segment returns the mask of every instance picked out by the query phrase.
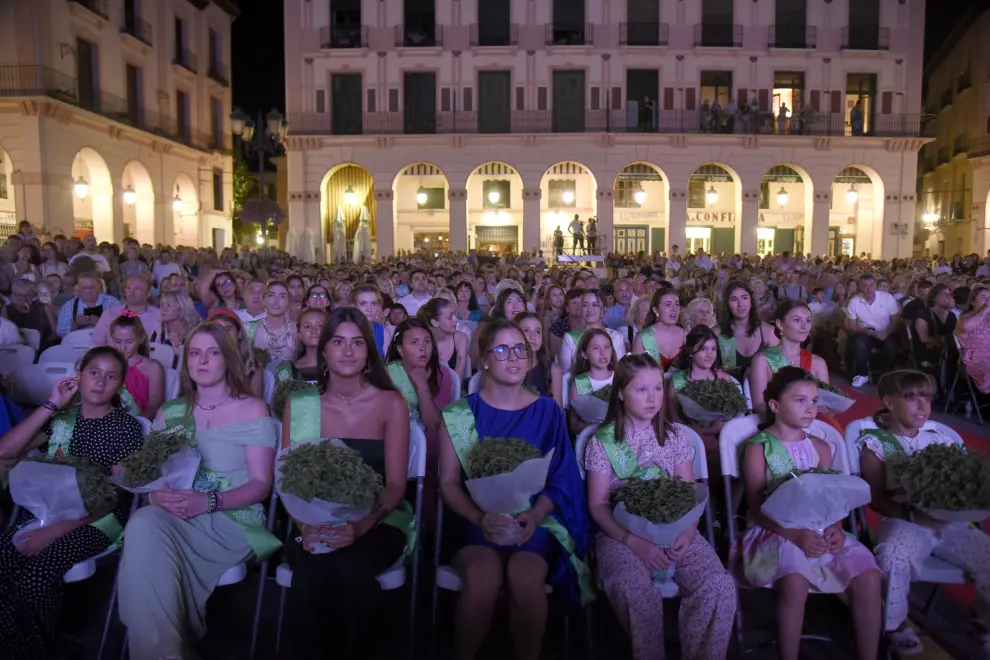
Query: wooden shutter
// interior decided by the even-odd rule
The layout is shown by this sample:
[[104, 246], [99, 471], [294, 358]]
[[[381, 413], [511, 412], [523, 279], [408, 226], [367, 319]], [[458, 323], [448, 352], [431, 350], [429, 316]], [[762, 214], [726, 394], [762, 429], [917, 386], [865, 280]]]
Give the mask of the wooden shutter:
[[765, 89], [760, 89], [758, 94], [759, 100], [760, 109], [763, 111], [771, 110], [772, 106], [770, 102], [769, 90]]
[[881, 114], [892, 114], [892, 109], [893, 93], [889, 91], [881, 92], [881, 108], [880, 110]]
[[367, 113], [376, 112], [376, 94], [374, 89], [370, 88], [366, 90], [366, 97]]
[[622, 87], [616, 86], [612, 87], [611, 94], [611, 109], [622, 109]]
[[663, 93], [663, 109], [668, 110], [674, 109], [674, 88], [670, 87], [665, 87]]
[[440, 108], [441, 112], [451, 112], [451, 90], [448, 86], [441, 89], [441, 106]]
[[691, 111], [695, 110], [696, 100], [696, 94], [697, 90], [694, 88], [685, 88], [685, 110]]
[[525, 88], [522, 86], [516, 86], [516, 111], [525, 111]]
[[326, 111], [325, 94], [325, 90], [320, 89], [316, 91], [316, 113], [320, 114], [324, 114]]
[[590, 105], [590, 110], [600, 110], [600, 88], [596, 86], [591, 88]]
[[399, 90], [396, 88], [392, 88], [388, 90], [388, 106], [389, 104], [388, 112], [398, 112], [399, 108]]
[[830, 105], [831, 103], [830, 112], [837, 114], [842, 114], [842, 105], [843, 99], [841, 90], [832, 90], [830, 96], [831, 100]]
[[819, 90], [812, 90], [810, 96], [810, 105], [811, 109], [817, 112], [820, 108], [820, 96], [821, 94]]
[[748, 102], [748, 98], [747, 94], [748, 92], [747, 88], [739, 88], [737, 91], [736, 102], [738, 106], [745, 102]]
[[473, 112], [473, 88], [465, 87], [462, 93], [462, 100], [463, 110], [467, 112]]
[[537, 110], [547, 110], [548, 100], [547, 87], [543, 86], [539, 86], [537, 90]]

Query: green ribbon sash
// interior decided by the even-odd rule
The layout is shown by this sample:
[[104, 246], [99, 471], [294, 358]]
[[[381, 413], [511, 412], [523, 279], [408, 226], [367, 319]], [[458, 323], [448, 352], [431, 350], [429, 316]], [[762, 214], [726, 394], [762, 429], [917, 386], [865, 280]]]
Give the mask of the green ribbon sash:
[[796, 471], [797, 467], [782, 441], [774, 435], [768, 431], [762, 431], [744, 442], [743, 446], [750, 444], [762, 444], [764, 448], [764, 456], [771, 474], [776, 478], [784, 477]]
[[689, 381], [686, 370], [679, 370], [671, 373], [671, 384], [675, 392], [679, 392], [685, 388]]
[[294, 378], [294, 366], [292, 362], [287, 360], [282, 360], [277, 366], [275, 370], [276, 382], [280, 382]]
[[595, 390], [592, 382], [589, 376], [585, 373], [581, 373], [576, 375], [573, 379], [578, 396], [584, 396], [592, 394]]
[[137, 416], [141, 416], [142, 412], [135, 399], [125, 386], [121, 389], [120, 394], [121, 402], [126, 411], [132, 415]]
[[625, 442], [618, 442], [615, 437], [615, 425], [613, 421], [597, 429], [594, 435], [602, 445], [608, 458], [613, 470], [621, 481], [626, 481], [630, 479], [652, 480], [662, 478], [668, 478], [668, 474], [661, 468], [657, 466], [651, 466], [643, 469], [639, 464], [635, 453], [629, 444]]
[[257, 330], [261, 323], [261, 319], [257, 320], [251, 321], [242, 324], [248, 341], [249, 346], [253, 346], [255, 337]]
[[387, 368], [388, 373], [393, 383], [407, 401], [410, 417], [417, 422], [421, 422], [421, 415], [418, 407], [419, 403], [417, 392], [401, 362], [395, 361], [388, 363]]
[[653, 327], [652, 325], [643, 329], [640, 334], [641, 342], [644, 351], [654, 358], [659, 364], [661, 360], [661, 355]]
[[725, 336], [718, 332], [717, 339], [723, 368], [727, 370], [735, 369], [737, 365], [736, 358], [737, 353], [734, 336]]
[[[70, 455], [71, 442], [80, 409], [77, 405], [59, 412], [52, 421], [47, 453], [50, 458], [63, 458]], [[111, 512], [89, 524], [105, 534], [111, 541], [112, 546], [118, 544], [125, 529], [114, 513]]]
[[862, 435], [870, 435], [878, 439], [882, 444], [885, 456], [893, 454], [906, 454], [904, 448], [895, 435], [884, 429], [876, 428], [862, 430]]
[[[266, 559], [282, 546], [281, 542], [265, 528], [265, 511], [260, 503], [250, 507], [223, 511], [241, 530], [259, 561]], [[163, 403], [162, 414], [167, 428], [180, 427], [189, 434], [191, 447], [196, 448], [196, 424], [192, 410], [188, 408], [184, 396]], [[192, 490], [203, 492], [214, 491], [225, 492], [233, 489], [231, 482], [223, 473], [208, 467], [201, 462]]]
[[[292, 393], [289, 398], [291, 415], [290, 420], [290, 444], [304, 443], [322, 437], [321, 405], [319, 391], [314, 387]], [[398, 508], [391, 512], [382, 522], [399, 530], [405, 534], [406, 540], [404, 555], [408, 557], [414, 551], [417, 541], [415, 511], [408, 502], [403, 501]]]
[[[465, 473], [471, 478], [468, 468], [468, 454], [473, 447], [480, 442], [473, 413], [466, 399], [461, 399], [446, 406], [441, 412], [452, 443]], [[568, 530], [552, 515], [548, 515], [541, 523], [541, 527], [548, 530], [560, 544], [577, 576], [582, 605], [588, 604], [594, 600], [596, 592], [589, 567], [576, 553], [576, 545]], [[516, 514], [531, 509], [530, 505], [511, 513]]]
[[568, 335], [574, 340], [575, 346], [579, 345], [585, 331], [582, 329], [576, 329], [569, 332]]
[[785, 356], [781, 347], [779, 345], [774, 347], [766, 348], [762, 350], [764, 356], [772, 373], [774, 374], [781, 369], [790, 365], [789, 359]]

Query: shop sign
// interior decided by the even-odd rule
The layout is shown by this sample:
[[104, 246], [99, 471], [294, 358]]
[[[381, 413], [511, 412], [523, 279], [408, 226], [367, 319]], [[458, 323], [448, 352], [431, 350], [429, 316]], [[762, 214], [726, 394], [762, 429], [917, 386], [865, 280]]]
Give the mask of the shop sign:
[[689, 212], [687, 219], [689, 224], [699, 224], [703, 225], [712, 224], [735, 224], [735, 212], [729, 212], [695, 211], [697, 212]]

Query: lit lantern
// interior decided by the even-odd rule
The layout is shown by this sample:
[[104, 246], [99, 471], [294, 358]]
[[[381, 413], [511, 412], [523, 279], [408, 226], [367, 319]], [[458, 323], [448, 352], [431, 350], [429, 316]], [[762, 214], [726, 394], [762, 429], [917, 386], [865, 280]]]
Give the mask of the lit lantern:
[[79, 199], [85, 199], [89, 194], [89, 184], [83, 177], [79, 177], [74, 183], [73, 189], [76, 195]]
[[709, 207], [717, 203], [718, 199], [718, 193], [712, 184], [708, 190], [705, 195], [706, 202]]
[[123, 192], [122, 196], [125, 203], [129, 206], [133, 206], [136, 201], [136, 193], [132, 187], [127, 187]]
[[783, 207], [787, 205], [789, 199], [789, 195], [785, 188], [782, 185], [780, 189], [777, 193], [776, 198], [779, 206]]
[[420, 207], [426, 204], [428, 197], [426, 190], [424, 188], [420, 188], [417, 192], [416, 197], [417, 202]]
[[636, 203], [641, 206], [644, 204], [647, 196], [645, 191], [641, 188], [634, 193], [634, 199]]
[[353, 189], [350, 185], [344, 192], [344, 200], [346, 204], [351, 205], [356, 204], [357, 200], [357, 195]]

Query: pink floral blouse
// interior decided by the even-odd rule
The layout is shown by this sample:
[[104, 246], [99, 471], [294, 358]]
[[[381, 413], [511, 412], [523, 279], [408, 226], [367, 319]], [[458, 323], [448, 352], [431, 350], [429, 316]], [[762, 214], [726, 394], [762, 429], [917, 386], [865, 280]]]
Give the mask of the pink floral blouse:
[[[637, 433], [626, 430], [626, 441], [632, 448], [641, 468], [655, 466], [661, 468], [669, 475], [674, 475], [681, 464], [686, 461], [694, 461], [694, 449], [679, 428], [670, 424], [666, 424], [666, 442], [661, 446], [657, 441], [652, 425]], [[611, 475], [610, 490], [614, 490], [622, 483], [614, 471], [601, 443], [596, 437], [592, 437], [586, 448], [584, 459], [586, 471]]]

